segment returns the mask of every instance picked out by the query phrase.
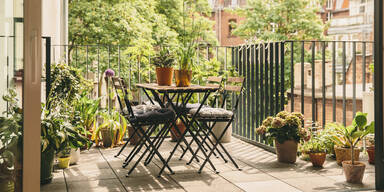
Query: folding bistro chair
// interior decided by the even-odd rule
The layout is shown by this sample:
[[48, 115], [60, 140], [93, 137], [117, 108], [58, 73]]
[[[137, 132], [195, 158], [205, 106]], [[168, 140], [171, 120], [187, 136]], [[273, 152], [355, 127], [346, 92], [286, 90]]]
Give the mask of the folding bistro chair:
[[[218, 98], [220, 97], [220, 93], [222, 86], [223, 78], [221, 77], [209, 76], [207, 79], [207, 86], [210, 86], [219, 88], [217, 92], [214, 95], [214, 99], [210, 104], [210, 106], [208, 106], [204, 105], [203, 108], [209, 107], [214, 108], [212, 107], [218, 106]], [[208, 136], [207, 140], [210, 142], [208, 143], [203, 143], [202, 147], [205, 151], [209, 151], [205, 148], [211, 149], [209, 150], [213, 149], [210, 147], [215, 143]], [[187, 104], [185, 110], [188, 112], [193, 109], [195, 112], [200, 105], [200, 103], [195, 103], [197, 104]], [[206, 134], [202, 135], [198, 133], [205, 131], [207, 131], [200, 126], [198, 126], [196, 132], [199, 134], [195, 134], [199, 137], [199, 139], [203, 140], [203, 136]], [[217, 148], [216, 150], [221, 157], [226, 163], [227, 161], [220, 151]], [[183, 158], [187, 151], [187, 149], [183, 149], [182, 155], [181, 155], [179, 159]], [[191, 140], [189, 144], [191, 147], [191, 145], [194, 141], [195, 140]], [[216, 157], [218, 157], [216, 153], [214, 151], [213, 154]]]
[[[202, 170], [215, 150], [217, 151], [218, 145], [222, 149], [237, 169], [241, 170], [229, 153], [225, 148], [220, 141], [229, 127], [233, 121], [238, 107], [239, 101], [243, 92], [244, 86], [244, 77], [229, 77], [226, 85], [222, 94], [222, 99], [221, 108], [216, 108], [210, 107], [201, 109], [198, 113], [196, 117], [196, 125], [200, 127], [200, 129], [204, 129], [207, 131], [202, 131], [205, 135], [201, 143], [206, 143], [207, 138], [209, 141], [209, 136], [211, 135], [215, 141], [206, 158], [202, 164], [198, 172], [201, 173]], [[219, 134], [219, 138], [211, 131], [217, 122], [227, 122], [227, 124], [223, 130], [223, 132]], [[232, 110], [227, 110], [223, 108], [230, 95], [232, 95]], [[199, 151], [199, 149], [197, 149], [192, 157], [188, 163], [188, 164], [192, 162], [194, 158], [197, 158], [196, 155]], [[189, 113], [190, 115], [194, 115], [197, 110], [191, 109]], [[232, 85], [234, 84], [242, 84], [240, 85]], [[219, 171], [213, 170], [217, 173]]]
[[[161, 140], [160, 136], [165, 132], [169, 132], [170, 125], [174, 122], [175, 115], [173, 111], [168, 109], [162, 108], [158, 106], [154, 105], [144, 105], [132, 106], [128, 98], [128, 92], [127, 87], [125, 82], [123, 78], [112, 77], [112, 81], [114, 85], [118, 100], [123, 113], [133, 128], [134, 131], [132, 135], [126, 142], [118, 154], [119, 155], [124, 149], [135, 134], [139, 133], [141, 137], [138, 143], [130, 153], [125, 160], [123, 167], [125, 168], [141, 150], [145, 145], [146, 149], [140, 156], [128, 173], [127, 176], [129, 176], [138, 164], [146, 154], [150, 151], [159, 158], [161, 162], [165, 165], [172, 174], [174, 173], [157, 149], [161, 146], [159, 142]], [[157, 134], [153, 140], [150, 136], [152, 135], [159, 125], [164, 125]], [[148, 126], [147, 130], [142, 129], [144, 126]], [[120, 94], [124, 97], [121, 100]]]

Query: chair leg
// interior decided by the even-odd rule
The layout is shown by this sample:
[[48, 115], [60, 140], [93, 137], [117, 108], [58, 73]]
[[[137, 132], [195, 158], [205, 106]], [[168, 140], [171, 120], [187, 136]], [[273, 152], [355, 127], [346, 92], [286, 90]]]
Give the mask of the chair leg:
[[[123, 164], [123, 168], [125, 168], [133, 159], [136, 155], [136, 154], [140, 152], [141, 148], [145, 145], [148, 148], [149, 147], [144, 140], [144, 139], [145, 138], [141, 137], [138, 143], [127, 157], [124, 162]], [[151, 131], [153, 126], [150, 126], [145, 132], [145, 134], [147, 134]], [[142, 128], [140, 127], [138, 127], [137, 130], [139, 129], [142, 130]]]
[[[148, 141], [149, 146], [154, 150], [154, 152], [159, 158], [162, 162], [165, 167], [169, 170], [171, 174], [174, 174], [173, 170], [169, 167], [168, 162], [166, 162], [159, 152], [153, 144], [153, 143], [150, 139], [147, 134], [146, 135], [142, 129], [139, 130], [143, 133], [144, 140], [145, 139], [147, 143]], [[127, 177], [132, 173], [133, 169], [137, 166], [139, 161], [144, 157], [149, 150], [146, 150], [139, 158], [139, 159], [131, 169], [128, 173], [127, 176]], [[151, 132], [153, 132], [152, 130]]]
[[[158, 150], [161, 145], [163, 142], [165, 138], [165, 137], [169, 132], [169, 127], [164, 127], [166, 126], [170, 126], [168, 125], [164, 125], [163, 129], [162, 129], [158, 135], [160, 136], [154, 139], [156, 140], [155, 146], [157, 150]], [[153, 148], [150, 152], [150, 153], [145, 160], [144, 165], [147, 166], [151, 161], [155, 154], [153, 150]]]
[[[233, 119], [233, 116], [229, 122], [228, 122], [227, 126], [226, 126], [221, 134], [217, 140], [218, 141], [214, 144], [213, 149], [208, 155], [204, 162], [203, 163], [200, 167], [199, 171], [198, 172], [198, 173], [202, 173], [201, 172], [207, 162], [209, 162], [209, 159], [213, 152], [213, 150], [215, 150], [220, 142], [219, 141], [221, 140], [225, 133], [231, 123]], [[212, 133], [212, 129], [209, 129], [209, 133]], [[235, 162], [235, 166], [239, 169], [240, 169], [237, 165]], [[233, 160], [232, 157], [231, 159]]]
[[128, 138], [128, 139], [123, 146], [119, 151], [114, 157], [118, 157], [129, 143], [132, 138], [133, 138], [137, 131], [137, 129], [134, 129], [134, 131], [131, 137]]
[[[214, 145], [212, 140], [209, 137], [209, 132], [205, 133], [204, 131], [205, 136], [202, 141], [204, 143], [206, 143], [207, 138], [212, 144], [213, 145]], [[221, 157], [223, 158], [224, 162], [228, 162], [227, 161], [220, 151], [216, 148], [216, 149], [214, 149], [210, 147], [211, 152], [212, 151], [212, 149], [214, 154], [214, 150], [217, 150]], [[195, 156], [194, 154], [190, 160], [189, 160], [187, 164], [189, 164], [194, 160], [192, 159], [196, 158], [196, 155]], [[197, 154], [199, 151], [199, 150], [198, 148], [195, 152], [195, 154]], [[208, 125], [206, 125], [206, 128], [209, 130], [210, 129]]]

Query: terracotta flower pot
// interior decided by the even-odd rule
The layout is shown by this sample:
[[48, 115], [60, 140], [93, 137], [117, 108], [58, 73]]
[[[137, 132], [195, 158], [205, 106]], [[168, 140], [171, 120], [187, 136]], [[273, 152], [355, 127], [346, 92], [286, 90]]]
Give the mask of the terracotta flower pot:
[[[179, 140], [180, 138], [181, 140], [181, 135], [180, 135], [181, 134], [183, 134], [186, 130], [186, 128], [184, 124], [179, 120], [178, 120], [176, 124], [176, 127], [171, 127], [171, 141], [173, 141], [174, 142]], [[180, 130], [179, 131], [178, 133], [178, 131], [176, 129]], [[179, 134], [179, 132], [180, 132], [180, 134]]]
[[368, 162], [371, 164], [375, 164], [375, 146], [369, 146], [371, 147], [367, 147], [367, 150], [369, 158]]
[[175, 83], [177, 87], [187, 87], [191, 85], [192, 73], [192, 71], [190, 70], [174, 70], [175, 72]]
[[103, 144], [104, 147], [107, 148], [112, 146], [112, 138], [111, 133], [109, 129], [102, 129], [101, 132]]
[[[137, 145], [139, 142], [142, 135], [140, 131], [138, 130], [133, 136], [134, 131], [133, 127], [129, 125], [128, 128], [128, 135], [130, 139], [131, 137], [130, 141], [130, 145]], [[143, 128], [145, 132], [147, 128], [147, 127], [145, 125]]]
[[157, 82], [159, 86], [170, 86], [172, 84], [173, 74], [173, 68], [171, 67], [157, 67], [156, 70]]
[[344, 171], [345, 176], [348, 183], [355, 183], [357, 184], [362, 183], [363, 178], [364, 174], [365, 168], [366, 167], [364, 163], [357, 161], [354, 162], [356, 163], [352, 165], [351, 161], [343, 161], [342, 164]]
[[284, 163], [294, 163], [296, 162], [297, 154], [298, 143], [296, 141], [292, 140], [288, 140], [281, 144], [276, 139], [275, 142], [276, 150], [278, 161]]
[[[334, 149], [336, 154], [336, 158], [337, 164], [341, 166], [343, 161], [346, 161], [351, 160], [351, 150], [350, 148], [346, 148], [335, 146]], [[355, 161], [359, 161], [359, 157], [360, 151], [358, 148], [355, 148], [354, 151], [354, 159]]]
[[325, 161], [326, 157], [326, 153], [325, 152], [321, 152], [319, 153], [309, 153], [310, 159], [312, 163], [313, 166], [316, 167], [322, 167]]

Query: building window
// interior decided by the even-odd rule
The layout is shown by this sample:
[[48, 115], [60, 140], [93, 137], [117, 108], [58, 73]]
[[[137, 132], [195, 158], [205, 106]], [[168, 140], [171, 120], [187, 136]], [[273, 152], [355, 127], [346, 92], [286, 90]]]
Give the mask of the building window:
[[234, 7], [238, 6], [238, 0], [231, 0], [231, 6]]
[[236, 26], [237, 20], [235, 19], [229, 19], [228, 22], [228, 28], [229, 30], [228, 35], [232, 37], [234, 36], [233, 33], [233, 32], [236, 27], [235, 24]]
[[333, 5], [333, 0], [327, 0], [326, 3], [326, 8], [328, 9], [332, 9]]

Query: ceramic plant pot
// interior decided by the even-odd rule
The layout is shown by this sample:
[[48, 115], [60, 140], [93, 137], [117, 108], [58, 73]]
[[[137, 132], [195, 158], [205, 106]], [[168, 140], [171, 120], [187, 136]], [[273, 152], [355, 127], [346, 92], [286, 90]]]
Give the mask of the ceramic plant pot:
[[[216, 122], [216, 123], [212, 129], [212, 133], [214, 134], [216, 138], [219, 138], [222, 133], [223, 132], [225, 127], [227, 126], [228, 122]], [[222, 143], [227, 143], [231, 142], [232, 134], [232, 123], [227, 129], [220, 141]], [[212, 141], [216, 142], [215, 138], [211, 136]]]
[[[130, 139], [131, 137], [130, 141], [130, 145], [135, 145], [139, 144], [140, 139], [142, 135], [140, 131], [139, 130], [135, 132], [137, 133], [133, 134], [134, 132], [134, 130], [132, 126], [128, 125], [127, 128], [128, 126], [128, 135]], [[144, 126], [142, 127], [145, 132], [148, 127], [147, 126]]]
[[15, 190], [14, 182], [9, 180], [1, 180], [0, 183], [0, 191], [5, 192], [14, 192]]
[[[176, 124], [176, 127], [171, 127], [171, 141], [175, 142], [179, 140], [179, 138], [180, 140], [182, 135], [186, 130], [186, 128], [184, 124], [179, 120], [178, 120]], [[176, 130], [177, 128], [179, 131], [179, 132]]]
[[187, 87], [191, 85], [192, 73], [192, 71], [190, 70], [174, 70], [175, 72], [175, 83], [177, 87]]
[[112, 146], [112, 137], [111, 133], [109, 129], [102, 129], [101, 132], [103, 144], [104, 147], [107, 148]]
[[53, 177], [52, 172], [53, 170], [54, 154], [55, 151], [52, 149], [48, 149], [41, 153], [41, 168], [40, 173], [41, 171], [40, 178], [40, 183], [43, 184], [51, 183]]
[[69, 167], [70, 159], [71, 161], [71, 156], [67, 157], [62, 157], [58, 158], [59, 164], [58, 162], [58, 167], [61, 169], [65, 169]]
[[357, 161], [354, 162], [356, 163], [352, 165], [351, 161], [343, 161], [342, 164], [344, 171], [345, 176], [348, 183], [353, 183], [358, 184], [362, 183], [363, 178], [366, 165], [364, 163]]
[[173, 68], [171, 67], [158, 67], [157, 69], [156, 67], [157, 84], [160, 86], [170, 86], [172, 84], [173, 74]]
[[71, 155], [70, 164], [70, 165], [77, 164], [78, 160], [79, 162], [80, 156], [80, 149], [75, 149], [71, 148], [70, 157]]
[[292, 140], [288, 140], [283, 143], [279, 143], [276, 139], [275, 142], [276, 150], [278, 161], [278, 162], [287, 163], [294, 163], [296, 162], [297, 154], [298, 143], [296, 141]]
[[326, 157], [326, 153], [322, 152], [318, 153], [309, 153], [310, 159], [312, 163], [313, 166], [316, 167], [322, 167], [325, 161]]
[[[341, 166], [343, 161], [346, 161], [351, 160], [351, 150], [350, 148], [346, 148], [335, 146], [334, 149], [336, 154], [336, 158], [337, 164]], [[359, 159], [360, 149], [356, 148], [354, 150], [354, 159], [355, 161], [359, 161]]]
[[368, 162], [371, 164], [375, 164], [375, 146], [369, 146], [371, 147], [367, 147], [367, 151], [369, 158]]

